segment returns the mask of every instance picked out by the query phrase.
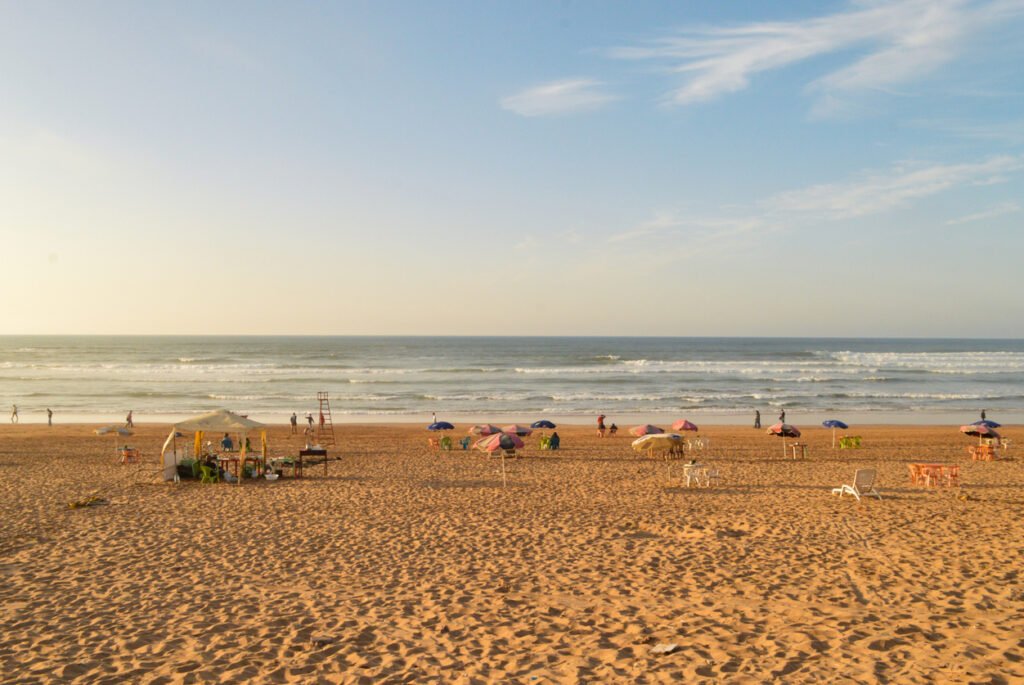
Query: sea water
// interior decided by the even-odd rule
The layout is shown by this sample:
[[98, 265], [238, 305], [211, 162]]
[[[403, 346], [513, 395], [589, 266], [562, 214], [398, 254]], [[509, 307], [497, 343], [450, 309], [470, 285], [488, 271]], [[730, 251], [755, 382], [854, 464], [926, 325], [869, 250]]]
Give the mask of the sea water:
[[973, 421], [983, 407], [994, 420], [1024, 419], [1024, 340], [542, 337], [208, 337], [0, 336], [0, 403], [17, 403], [22, 421], [45, 421], [45, 408], [52, 408], [58, 421], [117, 420], [133, 409], [136, 421], [170, 420], [222, 407], [280, 424], [293, 413], [317, 412], [316, 392], [328, 391], [334, 421], [421, 421], [436, 416], [455, 422], [489, 418], [528, 421], [548, 416], [584, 423], [600, 412], [623, 424], [634, 418], [687, 417], [695, 421], [745, 423], [760, 409], [766, 426], [784, 409], [790, 422], [836, 416], [879, 422]]

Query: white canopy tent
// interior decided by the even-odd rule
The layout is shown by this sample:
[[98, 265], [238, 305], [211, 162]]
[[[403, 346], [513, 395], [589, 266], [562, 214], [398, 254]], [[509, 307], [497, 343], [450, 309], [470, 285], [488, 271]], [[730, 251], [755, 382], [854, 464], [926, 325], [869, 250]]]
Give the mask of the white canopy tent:
[[203, 435], [208, 432], [241, 434], [240, 450], [243, 461], [246, 453], [245, 440], [246, 434], [251, 431], [259, 431], [261, 436], [262, 455], [265, 463], [267, 446], [265, 425], [224, 409], [221, 409], [176, 423], [164, 444], [161, 454], [165, 480], [173, 480], [176, 474], [178, 461], [176, 451], [173, 447], [175, 443], [175, 434], [179, 431], [183, 432], [190, 431], [195, 433], [195, 448], [194, 455], [201, 455]]

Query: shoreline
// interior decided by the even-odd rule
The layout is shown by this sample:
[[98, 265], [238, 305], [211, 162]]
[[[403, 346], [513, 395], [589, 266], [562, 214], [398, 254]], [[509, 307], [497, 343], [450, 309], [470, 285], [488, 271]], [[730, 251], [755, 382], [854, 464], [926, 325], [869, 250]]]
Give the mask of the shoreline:
[[[958, 426], [972, 423], [980, 418], [977, 412], [952, 411], [936, 412], [803, 412], [787, 410], [786, 423], [805, 428], [821, 427], [822, 420], [837, 418], [853, 427], [862, 426]], [[686, 418], [700, 426], [752, 428], [753, 412], [695, 412], [669, 413], [665, 412], [606, 414], [606, 424], [616, 423], [622, 429], [641, 424], [670, 424], [679, 418]], [[446, 414], [438, 411], [438, 420], [449, 421], [457, 426], [487, 423], [501, 424], [520, 423], [529, 424], [541, 418], [569, 426], [594, 426], [596, 416], [564, 415], [552, 414], [525, 417], [521, 414], [501, 413]], [[421, 419], [412, 415], [366, 415], [333, 414], [331, 422], [336, 426], [387, 425], [400, 426], [426, 426], [432, 421], [428, 414]], [[124, 414], [55, 414], [54, 425], [124, 425]], [[135, 413], [135, 425], [170, 425], [207, 412], [203, 410], [189, 413], [151, 415]], [[988, 410], [987, 417], [1005, 426], [1024, 424], [1024, 411], [1008, 411]], [[232, 410], [271, 427], [288, 427], [288, 420], [278, 415]], [[19, 425], [46, 426], [46, 418], [19, 413], [19, 424], [0, 423], [0, 432], [3, 426]], [[770, 413], [762, 412], [761, 425], [766, 428], [778, 421], [777, 410]], [[298, 412], [300, 430], [303, 425], [304, 412]]]

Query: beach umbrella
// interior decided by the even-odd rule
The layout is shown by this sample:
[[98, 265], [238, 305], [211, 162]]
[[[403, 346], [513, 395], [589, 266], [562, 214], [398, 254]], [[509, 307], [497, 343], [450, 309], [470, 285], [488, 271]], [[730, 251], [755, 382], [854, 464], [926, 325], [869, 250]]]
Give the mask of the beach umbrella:
[[533, 431], [531, 427], [518, 424], [514, 424], [503, 427], [502, 432], [508, 434], [513, 434], [519, 436], [527, 436], [531, 435]]
[[552, 429], [556, 428], [556, 424], [550, 421], [546, 420], [540, 420], [531, 424], [531, 428], [536, 429]]
[[504, 450], [520, 449], [524, 447], [524, 443], [519, 436], [509, 433], [500, 433], [488, 436], [477, 441], [474, 445], [476, 449], [493, 454], [495, 451]]
[[661, 433], [659, 434], [647, 434], [638, 438], [631, 443], [632, 449], [637, 452], [647, 451], [649, 455], [653, 455], [654, 450], [662, 450], [666, 452], [680, 449], [683, 443], [683, 439], [681, 435], [674, 433]]
[[427, 428], [428, 431], [442, 431], [453, 430], [454, 426], [450, 423], [443, 421], [430, 424]]
[[1001, 424], [994, 421], [988, 420], [980, 420], [975, 422], [970, 425], [979, 426], [984, 426], [988, 428], [993, 429], [1001, 427]]
[[490, 424], [485, 424], [481, 425], [474, 425], [468, 430], [468, 434], [486, 436], [501, 433], [501, 428]]
[[660, 434], [665, 432], [663, 429], [649, 424], [637, 426], [630, 429], [630, 433], [635, 436], [642, 436], [652, 434]]
[[697, 426], [691, 422], [685, 419], [680, 419], [673, 423], [671, 427], [674, 431], [693, 431], [695, 432], [699, 430]]
[[783, 438], [783, 454], [785, 457], [786, 449], [785, 437], [791, 437], [798, 438], [801, 434], [799, 430], [794, 426], [780, 422], [771, 426], [767, 429], [767, 433]]
[[119, 426], [105, 426], [94, 430], [95, 434], [100, 435], [114, 434], [114, 441], [115, 451], [117, 448], [118, 437], [133, 435], [133, 431], [129, 429]]
[[830, 419], [822, 422], [822, 426], [832, 429], [832, 447], [835, 448], [835, 430], [838, 428], [846, 430], [849, 426], [845, 423], [839, 420], [834, 419]]
[[517, 435], [508, 433], [498, 433], [498, 434], [487, 436], [479, 440], [475, 444], [475, 448], [490, 454], [500, 451], [503, 485], [507, 488], [507, 481], [505, 465], [506, 450], [512, 450], [524, 447], [524, 443]]
[[999, 434], [993, 429], [984, 425], [979, 425], [971, 424], [969, 425], [961, 426], [959, 430], [966, 435], [979, 438], [979, 444], [981, 443], [981, 439], [991, 439], [996, 440], [1000, 439]]

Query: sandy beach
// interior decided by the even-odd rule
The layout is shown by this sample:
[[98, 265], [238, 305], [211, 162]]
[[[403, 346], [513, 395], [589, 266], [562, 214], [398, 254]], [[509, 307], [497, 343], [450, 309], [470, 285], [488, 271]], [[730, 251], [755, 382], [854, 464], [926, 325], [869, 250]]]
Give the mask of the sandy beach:
[[[830, 430], [806, 429], [807, 460], [784, 459], [780, 441], [747, 427], [710, 425], [699, 461], [719, 467], [723, 480], [711, 488], [684, 488], [679, 464], [632, 453], [628, 434], [599, 440], [589, 427], [561, 427], [562, 451], [539, 452], [532, 437], [523, 458], [510, 462], [508, 488], [502, 488], [498, 461], [474, 452], [431, 453], [422, 425], [343, 425], [328, 468], [312, 468], [304, 479], [210, 485], [160, 483], [155, 464], [168, 426], [142, 425], [129, 440], [143, 452], [143, 465], [117, 465], [110, 436], [96, 436], [88, 425], [0, 426], [0, 658], [4, 682], [146, 683], [239, 682], [351, 683], [412, 682], [888, 682], [1004, 683], [1024, 681], [1024, 524], [1020, 515], [1024, 501], [1024, 433], [1008, 428], [1011, 445], [1001, 462], [971, 462], [956, 427], [860, 426], [861, 450], [832, 450]], [[909, 484], [908, 462], [959, 462], [963, 487], [936, 490]], [[829, 493], [861, 467], [877, 468], [883, 501], [840, 499]], [[302, 438], [277, 425], [270, 432], [271, 455], [295, 453]], [[67, 503], [94, 495], [107, 499], [104, 505], [70, 510]], [[656, 646], [675, 644], [673, 652], [659, 655]]]

